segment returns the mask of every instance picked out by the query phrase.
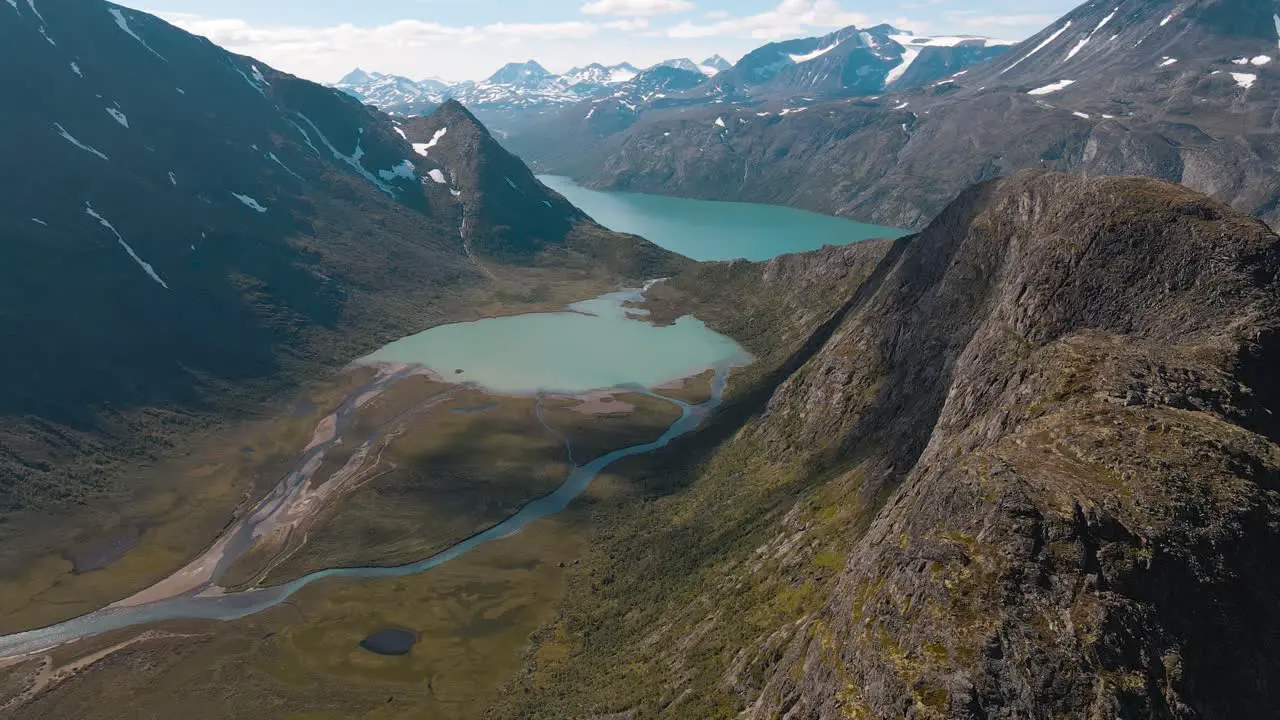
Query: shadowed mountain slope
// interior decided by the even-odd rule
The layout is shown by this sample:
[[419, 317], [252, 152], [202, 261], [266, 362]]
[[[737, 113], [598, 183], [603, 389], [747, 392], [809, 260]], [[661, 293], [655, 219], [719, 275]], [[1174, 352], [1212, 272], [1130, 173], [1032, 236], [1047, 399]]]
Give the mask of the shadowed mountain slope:
[[[0, 334], [6, 350], [0, 364], [7, 380], [0, 388], [0, 506], [19, 507], [60, 496], [67, 500], [108, 482], [112, 461], [164, 451], [180, 428], [199, 426], [233, 406], [243, 408], [314, 373], [346, 363], [382, 342], [446, 318], [445, 306], [489, 279], [468, 254], [459, 234], [461, 206], [435, 178], [444, 171], [417, 152], [387, 117], [343, 93], [280, 73], [250, 58], [234, 55], [147, 14], [96, 1], [16, 4], [0, 14], [0, 74], [15, 99], [0, 138], [0, 183]], [[483, 203], [472, 212], [478, 227], [504, 227], [505, 250], [531, 259], [541, 246], [515, 247], [542, 234], [519, 213], [490, 217]], [[558, 240], [570, 233], [581, 214], [555, 195]], [[507, 158], [505, 174], [525, 179], [529, 172], [496, 144], [468, 150]], [[459, 183], [487, 162], [461, 151], [452, 157]], [[630, 242], [592, 226], [601, 243], [616, 242], [611, 263]], [[644, 243], [655, 263], [667, 256]]]

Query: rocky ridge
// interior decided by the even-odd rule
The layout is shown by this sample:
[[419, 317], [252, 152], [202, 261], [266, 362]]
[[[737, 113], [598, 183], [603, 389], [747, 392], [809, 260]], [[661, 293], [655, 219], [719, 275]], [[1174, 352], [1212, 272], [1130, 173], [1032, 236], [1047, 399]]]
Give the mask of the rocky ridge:
[[[638, 473], [652, 503], [615, 515], [559, 617], [538, 639], [525, 675], [503, 707], [509, 716], [878, 718], [1079, 717], [1270, 717], [1279, 709], [1266, 680], [1280, 664], [1271, 639], [1278, 633], [1275, 529], [1280, 521], [1280, 424], [1274, 417], [1280, 386], [1268, 371], [1280, 351], [1280, 239], [1260, 222], [1180, 187], [1143, 179], [1086, 179], [1030, 170], [965, 192], [921, 233], [900, 241], [764, 263], [721, 265], [733, 282], [769, 284], [795, 264], [852, 269], [828, 276], [844, 286], [843, 301], [811, 285], [803, 291], [829, 309], [804, 342], [790, 341], [778, 349], [784, 381], [741, 394], [713, 432], [724, 444], [685, 449], [673, 462], [695, 464], [685, 475], [661, 463]], [[750, 325], [751, 314], [776, 312], [776, 303], [758, 300], [716, 321]], [[625, 674], [598, 662], [606, 656], [631, 658]]]

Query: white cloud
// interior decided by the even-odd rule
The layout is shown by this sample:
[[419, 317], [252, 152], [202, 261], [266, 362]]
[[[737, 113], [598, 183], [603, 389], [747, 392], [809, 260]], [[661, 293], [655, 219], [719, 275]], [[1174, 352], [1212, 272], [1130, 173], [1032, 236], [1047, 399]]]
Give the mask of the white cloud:
[[649, 26], [649, 21], [643, 18], [635, 18], [631, 19], [605, 22], [601, 25], [605, 28], [627, 32], [632, 32], [648, 28]]
[[582, 12], [587, 14], [604, 15], [615, 15], [648, 16], [674, 13], [692, 10], [695, 6], [688, 0], [594, 0], [583, 5]]
[[674, 38], [700, 38], [722, 36], [747, 36], [752, 38], [772, 40], [802, 36], [814, 30], [836, 28], [851, 25], [867, 25], [875, 23], [868, 15], [844, 11], [838, 0], [782, 0], [773, 10], [753, 15], [719, 20], [707, 23], [697, 23], [685, 21], [667, 30], [667, 36]]
[[707, 11], [703, 17], [708, 20], [721, 20], [729, 18], [731, 14], [727, 11], [723, 10]]
[[543, 40], [578, 39], [589, 37], [597, 32], [599, 28], [596, 24], [581, 22], [562, 22], [560, 23], [498, 23], [485, 26], [482, 30], [482, 34], [490, 34], [498, 36], [537, 39]]

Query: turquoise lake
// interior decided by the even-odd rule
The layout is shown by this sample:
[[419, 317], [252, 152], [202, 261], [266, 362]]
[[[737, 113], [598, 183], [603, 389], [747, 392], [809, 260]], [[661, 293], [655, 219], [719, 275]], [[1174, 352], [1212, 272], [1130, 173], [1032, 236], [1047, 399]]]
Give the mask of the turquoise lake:
[[542, 175], [539, 180], [562, 195], [602, 225], [612, 230], [639, 235], [662, 247], [698, 261], [714, 261], [740, 259], [763, 261], [784, 254], [815, 250], [827, 245], [845, 245], [873, 238], [897, 238], [908, 234], [905, 230], [855, 222], [851, 220], [772, 205], [696, 200], [644, 194], [599, 191], [581, 187], [567, 177]]
[[627, 386], [654, 387], [717, 367], [749, 364], [751, 356], [733, 340], [714, 332], [694, 317], [683, 317], [672, 326], [660, 327], [628, 316], [639, 312], [623, 304], [643, 298], [643, 290], [626, 290], [570, 305], [565, 312], [528, 314], [440, 326], [392, 343], [359, 361], [363, 364], [386, 363], [418, 364], [431, 368], [448, 381], [474, 383], [501, 393], [563, 392], [572, 393]]

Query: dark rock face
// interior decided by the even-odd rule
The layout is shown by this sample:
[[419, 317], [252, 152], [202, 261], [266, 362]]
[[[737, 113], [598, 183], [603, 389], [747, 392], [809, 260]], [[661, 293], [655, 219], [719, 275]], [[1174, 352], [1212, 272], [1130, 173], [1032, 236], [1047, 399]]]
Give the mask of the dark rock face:
[[[1280, 670], [1280, 587], [1277, 578], [1280, 458], [1276, 379], [1258, 368], [1280, 366], [1280, 239], [1260, 222], [1179, 186], [1135, 178], [1089, 179], [1029, 170], [966, 191], [918, 235], [897, 241], [822, 328], [791, 357], [798, 364], [745, 424], [732, 428], [686, 488], [665, 499], [684, 527], [712, 525], [711, 531], [652, 532], [636, 544], [628, 526], [600, 550], [594, 577], [609, 576], [609, 588], [583, 587], [563, 614], [565, 636], [581, 638], [583, 667], [599, 666], [591, 652], [623, 653], [650, 671], [625, 683], [661, 689], [655, 699], [589, 672], [556, 671], [580, 692], [560, 685], [531, 699], [529, 706], [636, 712], [636, 717], [741, 716], [757, 718], [1263, 718], [1280, 712], [1269, 678]], [[756, 267], [763, 288], [787, 262]], [[651, 507], [642, 524], [665, 527], [670, 515]], [[679, 578], [664, 576], [653, 559], [681, 564]], [[759, 485], [779, 489], [748, 502], [737, 499]], [[752, 328], [753, 304], [743, 304], [735, 323]], [[850, 519], [833, 530], [822, 520], [842, 513]], [[743, 588], [778, 587], [755, 600]], [[833, 568], [830, 583], [817, 581], [819, 567]]]
[[[1261, 224], [1181, 189], [1134, 179], [1087, 181], [1041, 172], [968, 191], [907, 246], [888, 281], [811, 362], [814, 371], [779, 388], [764, 421], [804, 428], [789, 435], [799, 450], [807, 437], [842, 438], [825, 463], [874, 447], [868, 493], [883, 481], [896, 488], [854, 550], [821, 618], [825, 628], [795, 642], [766, 685], [757, 717], [771, 717], [779, 702], [818, 718], [852, 710], [880, 717], [905, 704], [922, 703], [949, 717], [1028, 717], [1046, 713], [1084, 717], [1270, 717], [1280, 710], [1280, 700], [1263, 681], [1280, 667], [1270, 641], [1280, 629], [1280, 586], [1269, 581], [1280, 545], [1269, 528], [1280, 516], [1275, 494], [1279, 435], [1250, 432], [1273, 411], [1260, 403], [1275, 382], [1244, 387], [1239, 356], [1264, 353], [1280, 319], [1280, 240]], [[829, 407], [830, 377], [858, 385], [878, 376], [888, 380], [879, 396], [864, 407]], [[838, 349], [860, 347], [856, 366]]]
[[869, 99], [827, 103], [795, 101], [729, 113], [729, 133], [711, 125], [724, 109], [674, 109], [649, 114], [623, 132], [574, 153], [538, 138], [517, 139], [517, 150], [547, 170], [571, 174], [595, 186], [705, 198], [786, 204], [898, 227], [923, 228], [963, 187], [1021, 169], [1044, 168], [1087, 175], [1144, 175], [1181, 183], [1272, 221], [1280, 220], [1280, 178], [1271, 159], [1280, 149], [1274, 108], [1280, 91], [1280, 60], [1272, 3], [1253, 0], [1200, 0], [1190, 3], [1132, 1], [1084, 5], [996, 59], [932, 85]]
[[375, 654], [387, 656], [400, 656], [410, 654], [418, 639], [417, 633], [409, 630], [394, 628], [384, 628], [363, 639], [360, 643], [360, 647]]
[[0, 144], [0, 180], [6, 189], [0, 203], [0, 333], [6, 348], [0, 367], [9, 379], [0, 390], [0, 506], [18, 506], [103, 482], [100, 463], [78, 466], [76, 459], [163, 447], [167, 430], [148, 440], [130, 418], [142, 407], [164, 407], [204, 413], [221, 407], [233, 385], [248, 396], [283, 377], [331, 363], [382, 333], [377, 324], [408, 328], [423, 321], [422, 312], [389, 299], [478, 282], [451, 227], [432, 215], [418, 175], [406, 165], [413, 153], [385, 117], [345, 95], [278, 72], [250, 58], [233, 55], [144, 13], [93, 1], [10, 6], [0, 30], [1, 75], [15, 98], [29, 99], [10, 106]]

